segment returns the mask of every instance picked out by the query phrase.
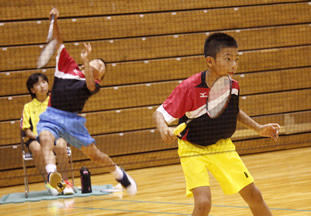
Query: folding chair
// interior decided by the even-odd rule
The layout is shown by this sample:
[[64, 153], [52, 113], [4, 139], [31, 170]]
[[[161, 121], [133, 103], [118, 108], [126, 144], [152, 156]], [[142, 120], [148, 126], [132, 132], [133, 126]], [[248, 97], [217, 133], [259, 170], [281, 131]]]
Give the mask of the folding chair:
[[[33, 160], [32, 155], [31, 153], [26, 150], [27, 149], [25, 146], [25, 140], [26, 136], [25, 132], [21, 129], [21, 140], [22, 156], [24, 175], [25, 194], [25, 198], [28, 198], [29, 190], [28, 181], [27, 170], [26, 161], [28, 161]], [[70, 162], [71, 166], [71, 171], [72, 183], [74, 189], [74, 175], [72, 158], [72, 154], [70, 146], [67, 146], [67, 154], [69, 157]], [[74, 190], [75, 192], [75, 189]]]

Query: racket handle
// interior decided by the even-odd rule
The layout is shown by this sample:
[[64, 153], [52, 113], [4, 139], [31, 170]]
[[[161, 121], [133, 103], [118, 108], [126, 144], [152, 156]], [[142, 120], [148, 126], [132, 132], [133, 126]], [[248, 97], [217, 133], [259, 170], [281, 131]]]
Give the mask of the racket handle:
[[47, 38], [47, 42], [48, 42], [52, 39], [53, 31], [54, 19], [54, 15], [51, 15], [51, 19], [49, 29]]
[[180, 124], [174, 129], [174, 135], [177, 136], [186, 128], [187, 124], [185, 122]]

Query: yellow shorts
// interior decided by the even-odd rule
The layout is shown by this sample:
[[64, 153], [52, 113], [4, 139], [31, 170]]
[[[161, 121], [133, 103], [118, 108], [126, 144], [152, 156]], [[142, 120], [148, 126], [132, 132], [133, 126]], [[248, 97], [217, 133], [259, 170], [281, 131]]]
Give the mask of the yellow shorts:
[[235, 150], [235, 146], [232, 142], [230, 138], [219, 140], [216, 144], [208, 146], [199, 146], [183, 140], [178, 139], [178, 152], [180, 159], [186, 182], [186, 196], [193, 196], [192, 192], [191, 190], [198, 187], [206, 186], [210, 186], [208, 171], [210, 171], [219, 183], [222, 189], [225, 194], [233, 194], [238, 192], [246, 186], [253, 182], [254, 180], [238, 154]]

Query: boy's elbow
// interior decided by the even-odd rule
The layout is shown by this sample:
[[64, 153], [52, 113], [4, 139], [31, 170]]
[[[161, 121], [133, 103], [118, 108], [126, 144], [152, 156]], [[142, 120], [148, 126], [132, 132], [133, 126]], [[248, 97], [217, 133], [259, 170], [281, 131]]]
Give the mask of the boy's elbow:
[[155, 119], [157, 116], [159, 112], [156, 110], [153, 112], [153, 118]]
[[95, 91], [96, 87], [95, 85], [87, 85], [88, 90], [91, 92]]
[[158, 113], [157, 115], [158, 111], [154, 111], [153, 113], [153, 117], [152, 115], [154, 121], [156, 122], [157, 118]]

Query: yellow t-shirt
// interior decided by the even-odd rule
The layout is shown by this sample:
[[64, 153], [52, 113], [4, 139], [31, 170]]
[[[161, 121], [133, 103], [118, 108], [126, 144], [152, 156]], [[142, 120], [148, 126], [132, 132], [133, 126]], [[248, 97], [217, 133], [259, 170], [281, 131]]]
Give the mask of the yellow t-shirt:
[[37, 125], [40, 119], [39, 117], [41, 113], [45, 111], [48, 105], [49, 99], [49, 95], [44, 102], [41, 102], [39, 101], [35, 98], [30, 102], [24, 105], [23, 114], [22, 129], [31, 129], [35, 135], [39, 135], [37, 133]]

